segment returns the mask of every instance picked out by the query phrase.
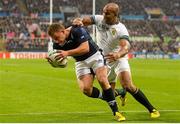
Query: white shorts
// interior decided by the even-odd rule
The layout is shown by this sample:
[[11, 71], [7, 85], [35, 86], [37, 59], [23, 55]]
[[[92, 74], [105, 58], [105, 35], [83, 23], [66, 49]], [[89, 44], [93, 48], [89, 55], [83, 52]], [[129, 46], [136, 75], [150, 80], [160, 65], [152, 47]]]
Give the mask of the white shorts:
[[108, 74], [108, 79], [111, 84], [111, 82], [115, 83], [117, 79], [116, 79], [118, 74], [124, 71], [129, 71], [130, 73], [130, 67], [128, 61], [129, 60], [125, 58], [121, 58], [123, 59], [120, 59], [117, 61], [113, 63], [109, 63], [108, 65], [110, 68], [110, 70]]
[[97, 68], [104, 66], [105, 66], [105, 61], [103, 55], [99, 52], [101, 51], [97, 51], [96, 53], [85, 60], [83, 61], [79, 61], [75, 63], [76, 72], [76, 76], [78, 77], [86, 74], [92, 73], [92, 70], [95, 74]]

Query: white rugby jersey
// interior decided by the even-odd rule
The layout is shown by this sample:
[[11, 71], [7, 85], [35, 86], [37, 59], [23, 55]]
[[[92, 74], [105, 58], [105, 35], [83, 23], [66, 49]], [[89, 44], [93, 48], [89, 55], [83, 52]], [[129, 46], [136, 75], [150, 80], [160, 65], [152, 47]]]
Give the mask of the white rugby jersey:
[[119, 22], [118, 24], [110, 25], [106, 24], [103, 20], [103, 16], [101, 15], [95, 15], [94, 17], [93, 15], [93, 20], [96, 26], [96, 38], [98, 46], [103, 50], [104, 55], [108, 54], [110, 52], [116, 52], [120, 50], [121, 49], [119, 45], [119, 43], [120, 39], [125, 38], [127, 39], [129, 36], [129, 34], [124, 24], [123, 24]]

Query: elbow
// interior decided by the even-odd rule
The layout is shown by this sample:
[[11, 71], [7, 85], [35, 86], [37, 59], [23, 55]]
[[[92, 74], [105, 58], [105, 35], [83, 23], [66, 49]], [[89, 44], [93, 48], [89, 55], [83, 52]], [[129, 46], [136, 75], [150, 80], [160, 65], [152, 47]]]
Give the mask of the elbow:
[[81, 54], [85, 54], [89, 52], [90, 50], [89, 44], [87, 40], [86, 42], [82, 43], [79, 50]]
[[90, 50], [88, 46], [87, 52], [91, 51]]
[[89, 52], [90, 51], [89, 47], [87, 47], [83, 49], [82, 48], [81, 53], [85, 54]]

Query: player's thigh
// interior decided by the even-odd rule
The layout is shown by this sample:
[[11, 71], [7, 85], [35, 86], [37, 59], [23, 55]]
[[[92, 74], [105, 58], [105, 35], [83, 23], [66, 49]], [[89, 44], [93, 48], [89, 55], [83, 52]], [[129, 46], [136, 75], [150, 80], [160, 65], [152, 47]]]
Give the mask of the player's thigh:
[[108, 82], [107, 75], [107, 70], [106, 66], [102, 66], [102, 67], [97, 68], [95, 73], [96, 75], [97, 80], [101, 82]]
[[107, 77], [107, 67], [105, 65], [105, 61], [103, 55], [102, 56], [101, 52], [97, 51], [99, 52], [97, 52], [92, 56], [86, 60], [85, 61], [87, 65], [91, 68], [92, 68], [93, 72], [95, 73], [96, 77], [100, 84], [106, 82], [106, 83], [108, 82]]
[[124, 88], [128, 91], [134, 92], [136, 90], [136, 86], [133, 84], [131, 74], [129, 71], [124, 71], [119, 74], [120, 82], [123, 88]]
[[80, 76], [92, 73], [90, 69], [84, 61], [80, 61], [75, 63], [76, 77], [79, 78]]
[[98, 81], [102, 88], [103, 89], [105, 90], [106, 89], [110, 88], [110, 86], [107, 76], [107, 70], [106, 66], [101, 66], [103, 67], [98, 67], [100, 68], [96, 69], [95, 75], [96, 73], [96, 77]]
[[116, 75], [118, 75], [118, 79], [119, 78], [121, 83], [123, 84], [126, 83], [130, 83], [131, 81], [131, 73], [129, 64], [127, 59], [120, 59], [117, 64], [114, 70], [115, 70]]
[[109, 71], [108, 75], [108, 79], [109, 83], [113, 85], [114, 84], [116, 83], [116, 78], [117, 76], [115, 72], [113, 66]]
[[127, 85], [127, 84], [131, 85], [132, 83], [131, 73], [128, 71], [123, 71], [119, 73], [118, 77], [122, 85]]
[[87, 89], [91, 87], [92, 87], [93, 83], [94, 77], [90, 69], [84, 62], [80, 61], [81, 62], [76, 62], [75, 65], [76, 71], [76, 75], [78, 80], [79, 86], [81, 90]]

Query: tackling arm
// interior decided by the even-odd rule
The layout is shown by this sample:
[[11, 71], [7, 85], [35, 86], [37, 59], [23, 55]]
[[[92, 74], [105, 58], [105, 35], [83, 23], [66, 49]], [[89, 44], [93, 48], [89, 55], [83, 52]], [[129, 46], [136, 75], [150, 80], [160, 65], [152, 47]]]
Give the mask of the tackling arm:
[[125, 39], [121, 39], [119, 42], [120, 47], [121, 49], [117, 52], [112, 52], [106, 55], [105, 57], [108, 61], [113, 62], [111, 61], [115, 61], [122, 57], [123, 57], [129, 52], [130, 46], [129, 42]]
[[129, 51], [130, 47], [130, 43], [125, 39], [121, 39], [119, 43], [119, 45], [121, 48], [118, 53], [118, 56], [119, 58], [125, 56]]
[[82, 25], [87, 26], [88, 26], [93, 24], [92, 19], [90, 16], [85, 16], [87, 17], [79, 18], [75, 18], [73, 21], [73, 25], [79, 25], [84, 26]]

